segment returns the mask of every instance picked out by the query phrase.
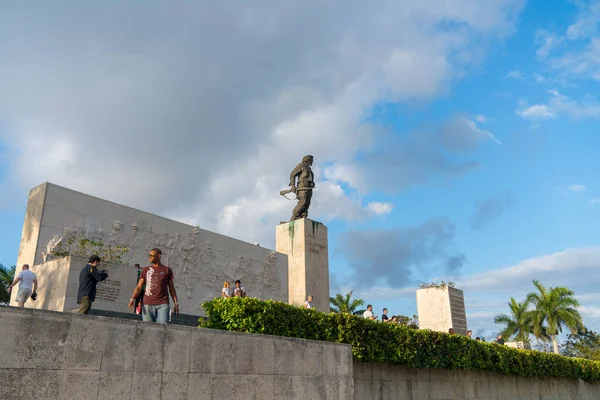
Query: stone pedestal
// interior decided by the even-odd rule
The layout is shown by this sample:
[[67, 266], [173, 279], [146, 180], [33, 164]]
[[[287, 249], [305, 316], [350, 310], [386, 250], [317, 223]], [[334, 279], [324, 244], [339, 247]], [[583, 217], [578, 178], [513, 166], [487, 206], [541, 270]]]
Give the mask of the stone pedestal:
[[420, 329], [428, 329], [440, 332], [448, 332], [450, 328], [454, 329], [455, 333], [463, 335], [467, 335], [467, 324], [464, 300], [463, 291], [455, 288], [448, 287], [440, 288], [433, 287], [416, 290], [417, 303], [419, 326]]
[[318, 222], [305, 218], [278, 225], [276, 229], [276, 251], [288, 255], [288, 302], [293, 305], [302, 306], [306, 300], [308, 295], [312, 295], [314, 299], [312, 303], [313, 307], [320, 311], [328, 313], [330, 309], [328, 254], [328, 239], [326, 226]]

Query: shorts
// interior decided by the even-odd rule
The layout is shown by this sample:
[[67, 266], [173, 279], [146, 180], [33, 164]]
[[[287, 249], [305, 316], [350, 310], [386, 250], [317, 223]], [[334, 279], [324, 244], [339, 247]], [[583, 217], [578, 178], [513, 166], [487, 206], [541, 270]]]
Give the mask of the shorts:
[[17, 302], [21, 303], [25, 303], [29, 298], [32, 293], [32, 290], [27, 288], [19, 288], [17, 293], [16, 300]]

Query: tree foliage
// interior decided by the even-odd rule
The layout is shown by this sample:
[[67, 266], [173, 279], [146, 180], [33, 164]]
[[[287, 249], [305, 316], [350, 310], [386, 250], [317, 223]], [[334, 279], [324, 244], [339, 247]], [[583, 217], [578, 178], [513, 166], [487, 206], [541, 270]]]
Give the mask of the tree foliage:
[[515, 349], [490, 343], [482, 343], [463, 336], [410, 328], [404, 325], [384, 323], [363, 318], [347, 313], [323, 313], [316, 310], [293, 306], [282, 302], [266, 301], [250, 298], [219, 298], [203, 303], [207, 316], [207, 321], [202, 320], [201, 327], [251, 333], [272, 335], [351, 344], [354, 358], [360, 362], [390, 363], [410, 368], [477, 369], [520, 376], [540, 376], [578, 378], [588, 381], [600, 381], [600, 362], [566, 357], [560, 355]]
[[350, 299], [354, 291], [351, 291], [344, 295], [338, 293], [335, 298], [330, 296], [331, 311], [337, 313], [345, 313], [355, 315], [361, 315], [367, 310], [363, 309], [357, 309], [365, 304], [364, 299]]
[[583, 326], [581, 315], [577, 310], [580, 305], [578, 301], [574, 298], [574, 292], [565, 287], [547, 288], [537, 281], [532, 281], [539, 291], [530, 293], [527, 297], [527, 302], [531, 303], [533, 307], [531, 314], [533, 322], [533, 334], [538, 338], [543, 338], [545, 334], [551, 338], [555, 353], [559, 354], [557, 337], [563, 330], [563, 328], [568, 328], [573, 334], [577, 333], [578, 329]]
[[509, 315], [505, 314], [497, 315], [494, 319], [494, 323], [506, 325], [501, 332], [501, 335], [508, 340], [514, 337], [514, 340], [522, 342], [528, 342], [530, 334], [533, 332], [533, 322], [532, 315], [529, 309], [529, 302], [526, 300], [519, 303], [512, 296], [509, 303], [508, 303], [511, 314]]
[[566, 356], [573, 357], [583, 358], [591, 360], [600, 361], [600, 334], [585, 328], [581, 328], [574, 334], [572, 333], [568, 335], [567, 339], [564, 344], [562, 354]]
[[10, 300], [10, 293], [8, 293], [8, 288], [13, 281], [15, 276], [16, 266], [13, 266], [9, 268], [5, 267], [0, 263], [0, 304], [9, 304]]

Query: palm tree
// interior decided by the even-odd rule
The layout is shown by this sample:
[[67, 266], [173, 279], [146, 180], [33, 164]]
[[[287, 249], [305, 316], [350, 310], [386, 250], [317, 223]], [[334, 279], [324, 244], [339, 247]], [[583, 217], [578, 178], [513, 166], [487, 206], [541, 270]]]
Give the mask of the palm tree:
[[511, 311], [511, 315], [501, 314], [494, 317], [494, 322], [497, 324], [504, 324], [505, 326], [500, 334], [507, 339], [508, 339], [514, 335], [514, 340], [521, 342], [529, 342], [529, 336], [533, 330], [533, 324], [532, 315], [529, 309], [529, 302], [527, 299], [520, 303], [518, 303], [512, 296], [508, 304]]
[[16, 266], [12, 266], [11, 268], [7, 268], [0, 264], [0, 303], [6, 304], [10, 304], [10, 295], [7, 290], [9, 285], [13, 282], [15, 274]]
[[531, 303], [535, 308], [531, 311], [533, 323], [533, 332], [536, 337], [541, 338], [546, 334], [552, 339], [554, 353], [559, 354], [557, 335], [562, 332], [563, 327], [568, 328], [572, 334], [576, 334], [579, 328], [583, 326], [581, 315], [577, 310], [580, 305], [578, 301], [574, 298], [574, 292], [565, 287], [547, 288], [537, 281], [532, 281], [540, 293], [530, 293], [527, 297], [527, 301]]
[[351, 298], [353, 291], [351, 291], [345, 295], [337, 293], [335, 298], [330, 297], [331, 311], [337, 313], [347, 313], [355, 315], [362, 315], [365, 310], [363, 309], [357, 310], [358, 306], [359, 307], [365, 304], [363, 299], [357, 299], [351, 300]]

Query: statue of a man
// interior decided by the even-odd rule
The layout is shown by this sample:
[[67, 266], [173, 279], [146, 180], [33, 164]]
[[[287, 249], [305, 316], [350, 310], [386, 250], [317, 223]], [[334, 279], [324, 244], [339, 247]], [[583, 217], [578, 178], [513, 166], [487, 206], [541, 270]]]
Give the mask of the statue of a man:
[[297, 165], [290, 174], [290, 191], [296, 195], [298, 202], [295, 208], [294, 208], [291, 220], [295, 220], [307, 217], [311, 201], [313, 188], [315, 187], [314, 180], [314, 175], [311, 168], [313, 161], [313, 155], [307, 155], [303, 157], [302, 162]]

